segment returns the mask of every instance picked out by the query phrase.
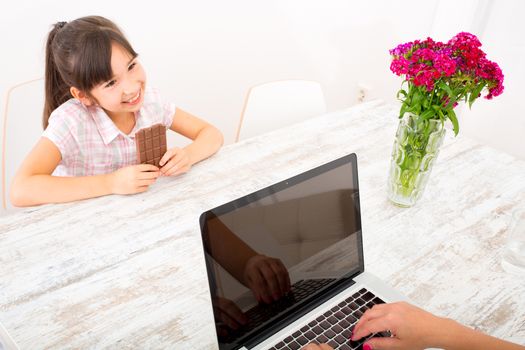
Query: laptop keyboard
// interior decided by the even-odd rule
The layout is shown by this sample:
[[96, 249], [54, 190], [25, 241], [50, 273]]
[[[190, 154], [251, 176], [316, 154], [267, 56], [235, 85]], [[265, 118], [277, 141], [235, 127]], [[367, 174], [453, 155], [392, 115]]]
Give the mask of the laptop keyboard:
[[354, 294], [304, 326], [300, 329], [276, 344], [269, 350], [298, 350], [310, 342], [321, 343], [327, 343], [335, 349], [342, 350], [361, 349], [364, 342], [369, 338], [376, 336], [389, 336], [389, 333], [374, 334], [355, 342], [350, 340], [351, 331], [363, 313], [374, 305], [383, 303], [385, 302], [366, 289], [363, 288]]
[[231, 333], [227, 336], [221, 338], [221, 342], [225, 343], [229, 343], [259, 326], [270, 319], [286, 311], [292, 306], [302, 301], [314, 293], [335, 280], [336, 279], [317, 279], [299, 280], [292, 285], [290, 293], [278, 300], [270, 304], [259, 304], [245, 312], [249, 322], [239, 330]]

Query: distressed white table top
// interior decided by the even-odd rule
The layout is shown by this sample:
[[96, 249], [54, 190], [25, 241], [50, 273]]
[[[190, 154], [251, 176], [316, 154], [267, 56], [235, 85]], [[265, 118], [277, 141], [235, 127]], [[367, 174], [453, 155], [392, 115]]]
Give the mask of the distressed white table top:
[[361, 204], [366, 268], [399, 289], [420, 306], [499, 337], [525, 337], [525, 281], [502, 270], [500, 260], [513, 209], [525, 202], [525, 162], [475, 142], [460, 135], [456, 138], [448, 134], [423, 197], [414, 208], [402, 209], [394, 206], [386, 199], [386, 183], [390, 154], [397, 122], [398, 107], [376, 101], [312, 119], [300, 124], [223, 148], [217, 155], [197, 165], [185, 176], [161, 179], [147, 193], [130, 196], [111, 196], [64, 205], [50, 205], [23, 210], [0, 218], [0, 321], [22, 348], [141, 348], [214, 349], [214, 327], [197, 216], [203, 211], [352, 152], [358, 155]]

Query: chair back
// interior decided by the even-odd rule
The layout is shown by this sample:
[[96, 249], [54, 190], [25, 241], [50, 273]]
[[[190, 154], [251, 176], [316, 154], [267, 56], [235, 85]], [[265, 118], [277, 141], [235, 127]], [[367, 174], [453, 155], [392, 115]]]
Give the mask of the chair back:
[[9, 201], [9, 189], [14, 176], [19, 167], [24, 159], [41, 136], [43, 131], [42, 126], [42, 117], [44, 102], [44, 82], [43, 78], [38, 78], [19, 83], [8, 89], [5, 100], [4, 112], [2, 118], [3, 131], [2, 136], [1, 151], [1, 192], [2, 208], [7, 209], [12, 207]]
[[305, 80], [285, 80], [265, 83], [252, 87], [248, 92], [237, 130], [236, 137], [236, 142], [244, 139], [264, 133], [302, 121], [307, 118], [326, 113], [326, 105], [322, 87], [318, 82]]

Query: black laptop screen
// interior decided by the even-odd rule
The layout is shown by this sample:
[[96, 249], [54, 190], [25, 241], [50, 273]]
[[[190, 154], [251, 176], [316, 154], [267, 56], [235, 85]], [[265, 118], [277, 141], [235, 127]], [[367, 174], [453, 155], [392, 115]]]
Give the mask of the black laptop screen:
[[363, 271], [363, 263], [356, 155], [352, 154], [203, 213], [200, 219], [215, 320], [220, 349], [235, 349], [279, 323], [287, 320], [291, 314], [295, 314], [352, 276]]

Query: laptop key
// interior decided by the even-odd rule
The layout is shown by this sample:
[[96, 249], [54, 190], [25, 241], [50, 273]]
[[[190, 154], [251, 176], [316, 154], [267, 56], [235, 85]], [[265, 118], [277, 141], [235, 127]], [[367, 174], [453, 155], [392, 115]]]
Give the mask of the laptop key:
[[327, 321], [326, 320], [322, 322], [321, 321], [320, 325], [322, 328], [326, 330], [327, 329], [331, 327], [331, 324]]
[[301, 336], [296, 339], [296, 340], [299, 344], [303, 346], [308, 343], [308, 339], [306, 337], [302, 336]]
[[373, 300], [374, 304], [381, 304], [385, 303], [383, 300], [378, 297], [375, 297]]
[[325, 343], [329, 340], [328, 339], [325, 335], [319, 335], [316, 340], [317, 342], [321, 343]]
[[341, 332], [341, 335], [347, 339], [347, 340], [350, 339], [351, 335], [352, 335], [352, 331], [350, 329], [346, 329]]
[[340, 335], [337, 335], [334, 339], [340, 344], [345, 344], [348, 340], [349, 339], [345, 337], [339, 334]]
[[351, 323], [346, 320], [347, 319], [343, 319], [337, 324], [344, 329], [350, 326]]
[[372, 302], [370, 301], [366, 303], [365, 306], [367, 309], [373, 308], [372, 307], [377, 304], [375, 304]]
[[316, 335], [313, 331], [310, 330], [305, 333], [304, 332], [304, 336], [309, 340], [311, 340], [315, 339]]
[[295, 350], [299, 350], [301, 347], [301, 345], [295, 341], [294, 341], [287, 344], [290, 349]]
[[352, 324], [357, 322], [358, 320], [355, 316], [351, 315], [349, 315], [344, 319], [347, 321]]
[[358, 298], [354, 301], [359, 305], [361, 306], [366, 304], [366, 301], [361, 297]]
[[319, 326], [314, 326], [316, 327], [312, 328], [312, 331], [316, 333], [317, 334], [321, 334], [324, 330], [323, 328], [318, 325]]
[[341, 327], [337, 324], [335, 325], [331, 328], [336, 334], [338, 334], [343, 331], [343, 328]]
[[334, 316], [338, 319], [340, 320], [344, 318], [345, 314], [343, 312], [339, 311], [335, 313]]
[[333, 348], [333, 349], [337, 349], [339, 345], [336, 341], [332, 340], [329, 340], [327, 344]]
[[[345, 315], [351, 314], [352, 313], [352, 309], [348, 306], [347, 306], [343, 308], [339, 311], [341, 312]], [[356, 309], [358, 308], [353, 308]]]
[[335, 306], [330, 309], [330, 311], [332, 314], [338, 311], [340, 308], [338, 305]]
[[325, 330], [324, 334], [326, 337], [330, 339], [336, 336], [336, 333], [330, 329], [326, 331]]
[[329, 316], [331, 317], [327, 318], [327, 321], [331, 323], [332, 325], [336, 324], [339, 320], [334, 316]]

